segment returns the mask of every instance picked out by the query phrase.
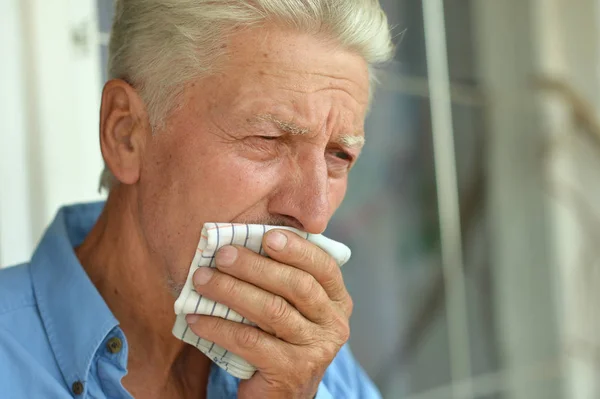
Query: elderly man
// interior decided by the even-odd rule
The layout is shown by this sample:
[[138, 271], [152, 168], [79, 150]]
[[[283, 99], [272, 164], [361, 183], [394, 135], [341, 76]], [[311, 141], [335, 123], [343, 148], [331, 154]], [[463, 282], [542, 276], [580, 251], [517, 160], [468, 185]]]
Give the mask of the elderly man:
[[5, 398], [304, 398], [373, 398], [379, 395], [346, 347], [352, 303], [335, 260], [321, 248], [287, 229], [272, 229], [261, 239], [265, 257], [244, 247], [227, 245], [217, 252], [214, 268], [200, 268], [194, 275], [195, 292], [229, 308], [251, 321], [251, 325], [203, 314], [188, 315], [187, 322], [192, 333], [246, 360], [257, 369], [251, 378], [240, 380], [212, 363], [208, 355], [172, 336], [174, 301], [183, 288], [205, 222], [218, 222], [286, 226], [311, 234], [321, 234], [345, 195], [348, 175], [364, 142], [363, 124], [369, 104], [375, 66], [390, 59], [392, 48], [386, 17], [375, 0], [118, 0], [110, 47], [110, 81], [104, 86], [100, 116], [100, 144], [106, 167], [101, 184], [110, 190], [106, 204], [89, 204], [62, 208], [29, 263], [0, 272], [0, 397]]

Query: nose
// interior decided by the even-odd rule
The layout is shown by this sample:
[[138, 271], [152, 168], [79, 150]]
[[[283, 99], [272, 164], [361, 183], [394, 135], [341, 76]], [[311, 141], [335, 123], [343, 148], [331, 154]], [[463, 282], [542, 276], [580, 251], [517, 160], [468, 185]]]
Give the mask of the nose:
[[287, 219], [295, 219], [294, 227], [312, 234], [321, 234], [326, 228], [332, 213], [329, 195], [329, 179], [326, 161], [321, 157], [315, 156], [296, 161], [283, 176], [275, 194], [270, 200], [268, 210], [271, 215], [282, 216]]

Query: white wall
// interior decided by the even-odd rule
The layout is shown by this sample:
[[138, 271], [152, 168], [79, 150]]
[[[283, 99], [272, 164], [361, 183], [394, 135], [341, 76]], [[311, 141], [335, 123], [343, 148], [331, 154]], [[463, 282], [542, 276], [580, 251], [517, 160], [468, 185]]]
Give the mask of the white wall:
[[4, 266], [27, 260], [44, 230], [60, 206], [66, 203], [98, 199], [97, 182], [102, 166], [97, 132], [101, 85], [100, 66], [96, 34], [95, 3], [91, 0], [3, 0], [0, 4], [0, 49], [3, 61], [0, 65], [1, 90], [0, 105], [0, 183], [0, 265]]
[[[3, 56], [0, 65], [0, 265], [4, 264], [9, 261], [21, 259], [31, 248], [32, 240], [31, 224], [23, 222], [28, 215], [30, 202], [27, 178], [29, 174], [27, 159], [26, 121], [23, 111], [25, 104], [25, 92], [24, 88], [25, 74], [23, 67], [23, 48], [24, 40], [21, 35], [20, 12], [20, 0], [5, 0], [0, 3], [0, 14], [2, 18], [0, 25], [0, 52]], [[13, 178], [17, 174], [22, 178]]]

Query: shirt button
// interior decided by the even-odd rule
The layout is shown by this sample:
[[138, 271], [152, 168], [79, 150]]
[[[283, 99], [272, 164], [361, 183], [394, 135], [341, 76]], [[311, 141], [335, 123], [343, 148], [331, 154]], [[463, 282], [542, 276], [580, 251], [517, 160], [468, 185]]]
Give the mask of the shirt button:
[[107, 348], [112, 354], [116, 354], [120, 352], [122, 348], [122, 340], [117, 337], [112, 337], [107, 343]]
[[72, 386], [72, 390], [75, 395], [80, 395], [83, 393], [84, 389], [84, 384], [79, 381], [75, 381]]

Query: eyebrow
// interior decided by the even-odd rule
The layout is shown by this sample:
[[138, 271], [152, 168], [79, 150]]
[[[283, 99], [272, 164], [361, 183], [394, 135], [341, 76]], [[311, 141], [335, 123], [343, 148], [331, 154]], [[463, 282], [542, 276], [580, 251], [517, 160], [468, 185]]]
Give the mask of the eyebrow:
[[269, 114], [265, 114], [267, 115], [262, 115], [258, 116], [258, 120], [268, 121], [274, 123], [281, 130], [292, 135], [307, 135], [310, 133], [310, 129], [298, 126], [292, 122], [284, 121], [277, 118]]
[[[310, 129], [296, 125], [295, 123], [281, 120], [270, 114], [259, 115], [257, 119], [272, 122], [282, 131], [292, 135], [308, 135], [311, 131]], [[365, 137], [359, 133], [352, 135], [341, 135], [335, 139], [335, 143], [353, 149], [361, 149], [365, 144]]]
[[360, 135], [342, 135], [335, 140], [336, 143], [353, 149], [361, 149], [365, 144], [365, 140], [364, 136]]

